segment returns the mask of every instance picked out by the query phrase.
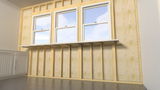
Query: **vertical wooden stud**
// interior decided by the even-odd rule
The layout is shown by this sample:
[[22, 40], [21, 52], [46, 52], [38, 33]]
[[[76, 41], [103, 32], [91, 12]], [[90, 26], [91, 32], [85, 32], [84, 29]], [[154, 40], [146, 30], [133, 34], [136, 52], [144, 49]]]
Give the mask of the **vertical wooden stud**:
[[61, 0], [61, 4], [63, 5], [61, 5], [63, 8], [64, 4], [64, 0]]
[[56, 7], [56, 1], [54, 0], [53, 3], [53, 12]]
[[79, 0], [79, 3], [82, 3], [82, 0]]
[[35, 7], [32, 7], [32, 15], [35, 11]]
[[36, 76], [38, 76], [38, 72], [39, 60], [39, 47], [37, 47], [37, 54], [36, 67]]
[[46, 8], [47, 11], [48, 9], [48, 4], [45, 4]]
[[39, 6], [39, 13], [41, 10], [41, 6]]
[[112, 39], [113, 39], [117, 38], [115, 36], [115, 26], [114, 26], [115, 24], [114, 17], [115, 19], [114, 14], [114, 2], [115, 1], [111, 0], [111, 15], [112, 13], [111, 17], [112, 21], [111, 19], [112, 23], [111, 21], [112, 25], [111, 23], [112, 27]]
[[22, 28], [23, 16], [23, 10], [21, 8], [21, 17], [20, 22], [19, 35], [19, 39], [18, 50], [21, 51], [21, 46], [20, 48], [21, 43], [22, 33]]
[[104, 68], [103, 63], [103, 43], [102, 43], [100, 48], [101, 52], [101, 79], [104, 80], [104, 71], [103, 66]]
[[137, 2], [137, 0], [135, 0], [136, 14], [136, 19], [137, 27], [137, 31], [138, 43], [139, 57], [140, 70], [141, 82], [143, 85], [143, 76], [142, 69], [142, 65], [141, 52], [140, 43], [140, 39], [139, 28], [138, 15]]
[[[82, 17], [79, 16], [78, 19], [78, 41], [81, 42], [82, 40], [81, 41], [82, 36], [81, 27], [82, 29], [81, 24], [82, 22], [81, 21]], [[81, 15], [81, 6], [79, 6], [78, 9], [78, 15]], [[79, 0], [79, 3], [81, 3], [81, 0]]]
[[68, 78], [71, 78], [71, 46], [69, 46], [69, 60], [68, 64], [69, 62], [68, 67]]
[[90, 53], [91, 55], [90, 54], [91, 64], [91, 79], [93, 79], [93, 45], [91, 44], [90, 49]]
[[[113, 46], [112, 44], [112, 48], [113, 62], [113, 69], [114, 75], [113, 73], [114, 77], [114, 81], [117, 81], [117, 66], [116, 53], [116, 48], [115, 50], [116, 46], [115, 43], [116, 45], [116, 41]], [[114, 19], [114, 2], [115, 1], [111, 0], [111, 12], [112, 16], [111, 14], [112, 18], [111, 16], [112, 22], [112, 39], [113, 39], [117, 38], [115, 36], [115, 32]]]
[[60, 67], [60, 71], [61, 69], [60, 73], [60, 77], [62, 77], [63, 71], [63, 45], [61, 48], [61, 56]]
[[43, 56], [43, 70], [42, 70], [43, 72], [43, 76], [45, 76], [45, 65], [46, 53], [46, 47], [44, 47]]
[[55, 47], [52, 47], [51, 50], [51, 62], [50, 69], [51, 75], [49, 76], [53, 77], [54, 75], [54, 69], [55, 57]]
[[32, 66], [31, 68], [32, 64], [32, 54], [33, 50], [32, 46], [29, 50], [29, 62], [28, 71], [28, 75], [31, 75], [31, 70]]
[[[55, 15], [54, 17], [55, 14], [53, 13], [52, 16], [52, 21], [51, 26], [52, 24], [51, 35], [51, 43], [55, 42], [54, 39], [54, 30], [55, 24], [54, 23], [54, 19]], [[53, 1], [53, 11], [54, 12], [55, 6], [55, 1]]]
[[[31, 22], [31, 25], [30, 30], [31, 34], [30, 35], [30, 40], [32, 37], [32, 32], [33, 22]], [[32, 7], [32, 15], [34, 12], [34, 7]], [[31, 42], [32, 40], [30, 41], [30, 45], [33, 43]], [[32, 21], [33, 18], [31, 18], [31, 21]]]
[[72, 0], [68, 0], [70, 1], [70, 5], [72, 5]]

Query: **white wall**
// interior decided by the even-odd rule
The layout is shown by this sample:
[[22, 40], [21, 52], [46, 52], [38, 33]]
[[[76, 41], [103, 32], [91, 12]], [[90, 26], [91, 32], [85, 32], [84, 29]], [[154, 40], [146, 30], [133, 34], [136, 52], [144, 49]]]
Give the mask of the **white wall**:
[[0, 0], [0, 49], [11, 50], [18, 50], [18, 40], [19, 32], [20, 16], [20, 9], [21, 11], [20, 7], [17, 6], [5, 0]]
[[144, 86], [149, 90], [160, 90], [160, 0], [137, 0], [138, 6], [139, 25], [140, 35], [141, 50], [142, 62], [143, 76]]

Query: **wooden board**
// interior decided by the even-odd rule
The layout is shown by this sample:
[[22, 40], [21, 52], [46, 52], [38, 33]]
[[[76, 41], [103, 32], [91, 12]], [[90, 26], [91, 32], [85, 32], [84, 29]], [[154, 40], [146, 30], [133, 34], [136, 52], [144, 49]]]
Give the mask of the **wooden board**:
[[118, 76], [118, 80], [121, 81], [137, 82], [141, 82], [140, 70], [139, 59], [138, 44], [137, 31], [136, 14], [135, 4], [135, 0], [115, 0], [115, 15], [116, 33], [116, 38], [119, 39], [122, 44], [116, 47], [117, 54], [117, 58]]
[[69, 56], [69, 48], [63, 48], [63, 77], [67, 78], [68, 76], [68, 66], [69, 62], [68, 64]]
[[72, 0], [72, 4], [77, 4], [78, 2], [78, 0]]
[[64, 6], [66, 6], [70, 5], [70, 0], [64, 0]]
[[90, 46], [84, 46], [83, 49], [83, 79], [91, 79], [91, 63], [90, 50]]
[[72, 47], [71, 50], [71, 78], [78, 78], [78, 47]]
[[56, 2], [56, 8], [61, 7], [62, 7], [62, 2]]
[[43, 6], [39, 6], [41, 7], [41, 11], [42, 11], [46, 10], [46, 6], [45, 5], [41, 5]]
[[33, 49], [32, 56], [32, 60], [31, 71], [31, 75], [36, 75], [36, 59], [37, 53], [37, 49]]
[[101, 55], [100, 46], [93, 46], [93, 79], [97, 79], [100, 80], [101, 78]]
[[109, 80], [113, 81], [113, 63], [112, 50], [112, 46], [108, 46], [104, 45], [103, 48], [103, 61], [104, 75], [104, 80]]
[[[23, 14], [22, 18], [23, 16], [22, 21], [22, 26], [21, 39], [21, 45], [30, 45], [30, 41], [31, 29], [32, 15], [32, 9], [27, 9], [23, 11]], [[22, 47], [21, 51], [26, 51], [29, 49], [23, 48]]]
[[51, 49], [49, 47], [47, 50], [46, 48], [46, 53], [45, 66], [45, 76], [50, 76], [50, 69], [51, 57]]
[[61, 51], [60, 53], [61, 49], [62, 48], [55, 48], [55, 63], [54, 67], [55, 65], [54, 70], [54, 76], [56, 77], [60, 77], [61, 76], [60, 73], [61, 72], [60, 67], [60, 65], [61, 61], [60, 63], [61, 59], [60, 56], [61, 58]]
[[82, 2], [91, 1], [89, 0], [82, 0]]
[[39, 64], [38, 69], [38, 76], [42, 76], [43, 74], [43, 70], [42, 72], [43, 66], [43, 50], [42, 47], [39, 51], [39, 62], [38, 66]]
[[48, 10], [53, 9], [53, 4], [51, 3], [52, 4], [48, 4]]
[[34, 12], [39, 12], [39, 6], [38, 6], [34, 8]]

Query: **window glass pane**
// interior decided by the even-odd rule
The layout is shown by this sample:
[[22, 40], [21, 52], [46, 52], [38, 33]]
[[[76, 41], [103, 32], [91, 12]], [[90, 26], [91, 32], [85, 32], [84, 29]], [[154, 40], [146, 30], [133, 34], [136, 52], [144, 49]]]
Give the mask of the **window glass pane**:
[[61, 29], [57, 30], [57, 42], [72, 42], [76, 41], [76, 29], [74, 28], [70, 28], [66, 29]]
[[76, 24], [76, 12], [68, 12], [70, 13], [66, 13], [58, 14], [58, 27], [72, 26], [75, 26]]
[[50, 38], [49, 35], [49, 31], [44, 31], [42, 32], [35, 32], [35, 44], [39, 44], [50, 43], [49, 38]]
[[85, 24], [93, 23], [98, 22], [103, 22], [108, 21], [108, 6], [103, 6], [101, 7], [97, 7], [89, 9], [85, 9]]
[[36, 28], [34, 29], [38, 30], [41, 30], [50, 29], [51, 25], [51, 18], [48, 14], [47, 16], [39, 17], [36, 18]]
[[85, 40], [100, 40], [109, 39], [109, 33], [108, 28], [108, 24], [102, 24], [98, 25], [95, 25], [85, 26], [84, 30], [85, 28]]

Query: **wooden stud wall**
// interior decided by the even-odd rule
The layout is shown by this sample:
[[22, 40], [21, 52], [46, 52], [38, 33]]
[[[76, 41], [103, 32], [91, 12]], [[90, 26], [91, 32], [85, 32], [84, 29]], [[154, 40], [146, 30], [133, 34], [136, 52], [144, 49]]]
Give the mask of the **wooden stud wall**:
[[78, 73], [79, 75], [78, 70], [78, 47], [72, 47], [71, 52], [71, 78], [78, 78]]
[[[21, 22], [20, 26], [21, 24], [20, 29], [20, 34], [21, 36], [19, 38], [20, 42], [19, 40], [19, 45], [26, 45], [30, 44], [30, 40], [31, 30], [32, 14], [32, 9], [30, 8], [28, 9], [20, 11], [22, 12], [21, 17]], [[23, 51], [27, 51], [27, 49], [18, 47], [19, 50]]]
[[46, 51], [45, 64], [45, 76], [50, 76], [50, 69], [51, 57], [51, 49], [49, 48], [47, 48]]
[[83, 68], [82, 66], [83, 70], [82, 69], [83, 73], [82, 71], [83, 75], [82, 77], [85, 79], [91, 79], [92, 75], [91, 77], [91, 59], [90, 46], [84, 46], [83, 49], [83, 66], [82, 64]]
[[44, 49], [40, 48], [39, 53], [39, 57], [38, 70], [38, 76], [42, 76], [43, 74], [43, 50]]
[[32, 56], [32, 60], [31, 71], [31, 75], [36, 75], [36, 66], [37, 54], [36, 56], [37, 52], [36, 53], [37, 49], [33, 49]]
[[69, 64], [68, 62], [69, 60], [69, 51], [68, 53], [69, 49], [70, 48], [66, 47], [64, 48], [63, 49], [63, 77], [65, 78], [69, 77], [68, 76], [69, 67], [68, 69]]
[[61, 49], [62, 48], [56, 48], [55, 51], [55, 62], [54, 75], [56, 77], [61, 77], [60, 72], [61, 74], [61, 69], [60, 71], [61, 65], [60, 67], [61, 63], [60, 65], [61, 61], [60, 63], [61, 59], [61, 51], [60, 53]]
[[[54, 29], [54, 11], [57, 11], [71, 8], [78, 7], [79, 12], [79, 22], [78, 26], [79, 30], [78, 41], [81, 41], [81, 6], [86, 5], [107, 1], [110, 1], [111, 5], [112, 27], [112, 39], [119, 39], [121, 42], [116, 45], [104, 45], [102, 42], [98, 45], [89, 45], [85, 46], [81, 45], [77, 46], [53, 47], [39, 47], [26, 49], [18, 47], [20, 51], [25, 51], [29, 50], [29, 59], [28, 76], [58, 78], [65, 79], [84, 80], [93, 81], [112, 82], [123, 83], [142, 84], [142, 79], [141, 60], [139, 38], [138, 24], [137, 13], [136, 0], [55, 0], [43, 3], [27, 7], [22, 9], [21, 14], [21, 19], [19, 39], [19, 46], [24, 45], [31, 45], [32, 16], [35, 15], [51, 12], [53, 13], [52, 22], [52, 44], [54, 41], [53, 37]], [[92, 85], [87, 85], [87, 87], [92, 87]]]
[[[116, 38], [118, 38], [119, 39], [121, 44], [116, 47], [117, 57], [117, 65], [118, 81], [122, 81], [137, 82], [141, 82], [140, 67], [140, 63], [138, 47], [138, 39], [137, 30], [136, 13], [135, 0], [115, 0], [115, 13], [116, 34]], [[128, 7], [130, 8], [125, 8]], [[117, 23], [120, 22], [122, 23]]]
[[93, 79], [100, 80], [102, 79], [102, 74], [104, 74], [100, 72], [102, 72], [101, 68], [102, 70], [101, 65], [102, 67], [101, 62], [101, 51], [100, 46], [93, 46]]

